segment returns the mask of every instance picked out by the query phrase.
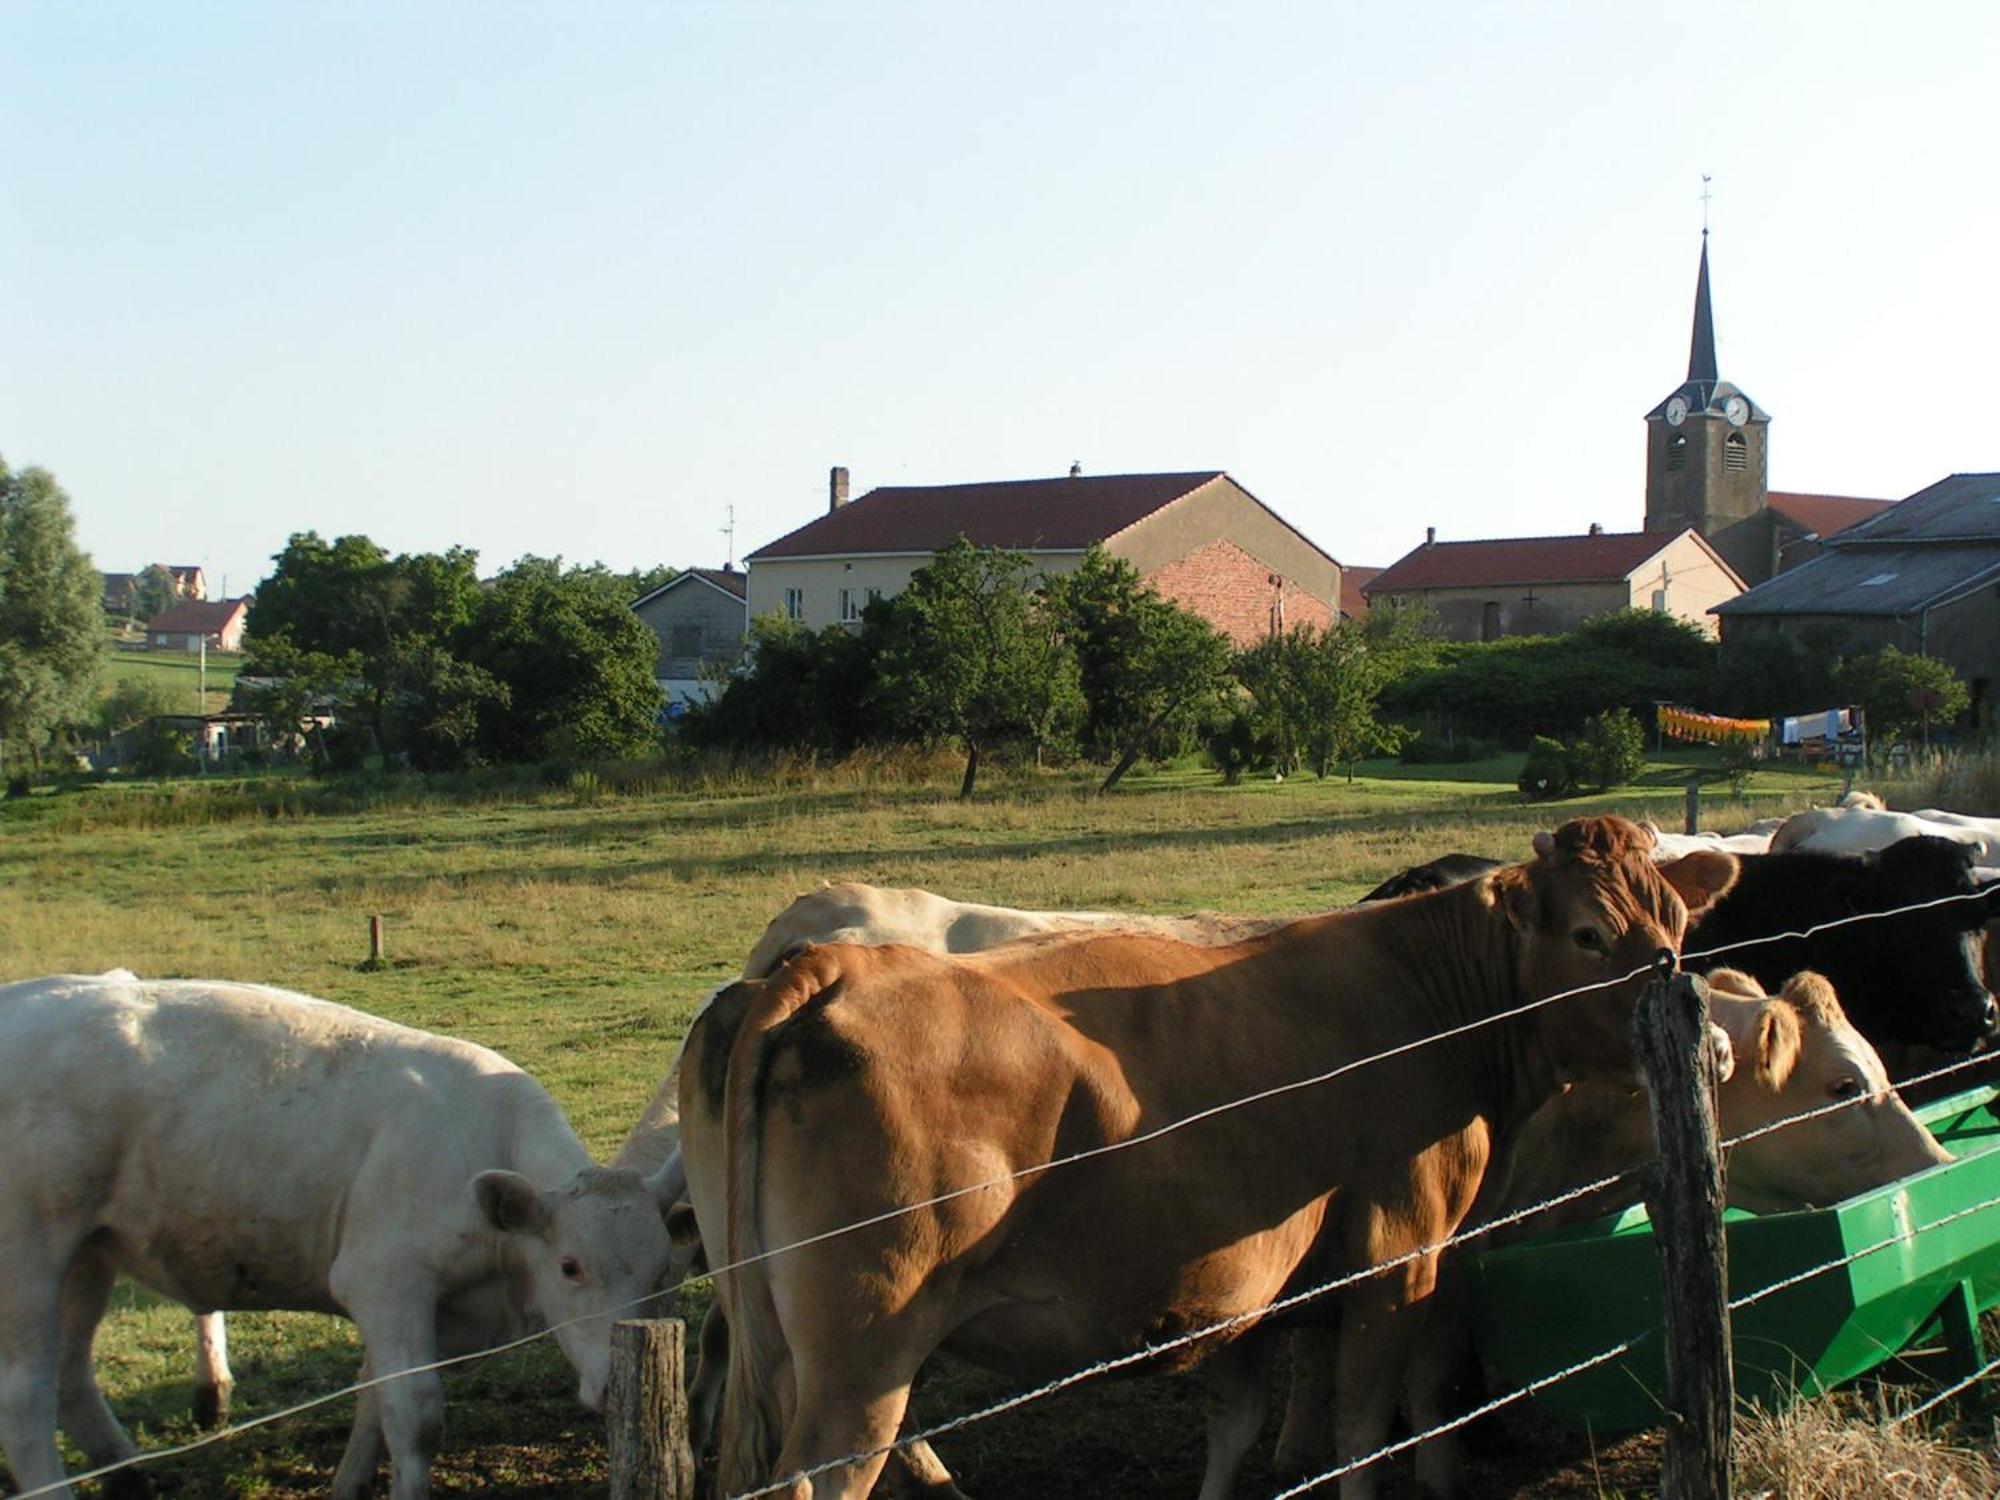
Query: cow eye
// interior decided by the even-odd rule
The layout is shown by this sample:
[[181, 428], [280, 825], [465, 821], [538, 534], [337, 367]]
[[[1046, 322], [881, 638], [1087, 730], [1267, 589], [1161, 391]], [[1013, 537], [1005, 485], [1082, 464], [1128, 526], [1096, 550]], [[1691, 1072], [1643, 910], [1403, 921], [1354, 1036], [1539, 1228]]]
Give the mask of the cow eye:
[[565, 1278], [574, 1281], [580, 1279], [582, 1273], [580, 1263], [575, 1256], [565, 1255], [561, 1259], [559, 1264], [561, 1273]]
[[1599, 951], [1603, 946], [1602, 939], [1594, 927], [1585, 926], [1577, 928], [1573, 935], [1576, 945], [1588, 951]]
[[1859, 1097], [1863, 1091], [1861, 1081], [1851, 1076], [1846, 1076], [1835, 1081], [1829, 1088], [1828, 1092], [1833, 1099], [1846, 1100]]

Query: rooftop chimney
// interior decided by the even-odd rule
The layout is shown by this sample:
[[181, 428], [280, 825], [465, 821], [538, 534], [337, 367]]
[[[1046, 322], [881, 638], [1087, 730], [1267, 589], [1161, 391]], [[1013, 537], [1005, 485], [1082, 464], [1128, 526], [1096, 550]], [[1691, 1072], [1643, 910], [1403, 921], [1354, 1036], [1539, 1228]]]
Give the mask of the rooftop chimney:
[[1068, 477], [1074, 478], [1082, 476], [1082, 469], [1080, 461], [1073, 461], [1068, 472]]
[[1427, 526], [1425, 546], [1430, 546], [1435, 545], [1436, 537], [1436, 530], [1434, 526]]
[[1591, 536], [1600, 536], [1604, 533], [1601, 523], [1593, 522], [1589, 524], [1588, 533]]
[[849, 503], [849, 472], [845, 466], [835, 466], [830, 469], [829, 488], [829, 515]]

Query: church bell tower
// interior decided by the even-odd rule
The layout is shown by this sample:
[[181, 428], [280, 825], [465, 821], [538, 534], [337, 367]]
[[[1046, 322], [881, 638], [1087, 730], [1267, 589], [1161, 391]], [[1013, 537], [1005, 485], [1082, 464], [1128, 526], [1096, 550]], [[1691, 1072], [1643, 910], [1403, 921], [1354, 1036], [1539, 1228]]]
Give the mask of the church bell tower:
[[1706, 537], [1765, 509], [1768, 480], [1767, 453], [1769, 415], [1736, 387], [1719, 379], [1711, 302], [1707, 232], [1703, 230], [1687, 379], [1648, 414], [1645, 531], [1677, 532], [1691, 526]]

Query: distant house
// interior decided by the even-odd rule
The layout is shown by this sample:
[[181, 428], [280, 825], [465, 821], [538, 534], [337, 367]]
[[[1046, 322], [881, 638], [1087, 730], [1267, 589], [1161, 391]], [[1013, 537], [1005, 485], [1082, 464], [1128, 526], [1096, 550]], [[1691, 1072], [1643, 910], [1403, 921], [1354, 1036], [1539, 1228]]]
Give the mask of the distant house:
[[1343, 618], [1356, 622], [1365, 621], [1367, 613], [1366, 589], [1383, 570], [1379, 567], [1348, 564], [1342, 566], [1341, 579], [1340, 612]]
[[1744, 583], [1699, 532], [1687, 527], [1678, 532], [1607, 533], [1594, 527], [1585, 535], [1441, 542], [1429, 531], [1426, 542], [1379, 573], [1363, 589], [1371, 604], [1387, 599], [1426, 602], [1436, 611], [1450, 640], [1489, 641], [1506, 636], [1561, 633], [1594, 616], [1626, 608], [1668, 613], [1713, 632], [1710, 609], [1742, 592]]
[[727, 566], [722, 569], [692, 568], [633, 602], [631, 608], [660, 640], [656, 677], [669, 704], [704, 700], [709, 690], [702, 676], [704, 667], [726, 666], [739, 658], [747, 629], [746, 580], [743, 572]]
[[165, 565], [172, 578], [175, 596], [180, 599], [195, 602], [207, 601], [205, 573], [200, 565]]
[[1973, 691], [1974, 714], [1991, 710], [1995, 682], [2000, 682], [2000, 473], [1954, 474], [1859, 522], [1819, 539], [1819, 555], [1714, 608], [1721, 624], [1723, 654], [1757, 635], [1778, 634], [1815, 647], [1829, 635], [1844, 636], [1849, 648], [1866, 652], [1886, 645], [1947, 661]]
[[812, 628], [857, 620], [870, 599], [900, 593], [914, 574], [955, 538], [1023, 553], [1045, 574], [1073, 571], [1092, 544], [1128, 561], [1160, 594], [1203, 616], [1241, 646], [1301, 622], [1328, 625], [1338, 617], [1341, 566], [1223, 471], [1056, 478], [875, 489], [850, 502], [846, 469], [831, 470], [828, 513], [748, 555], [747, 606], [752, 618], [777, 611]]
[[180, 603], [152, 618], [147, 625], [146, 638], [149, 649], [199, 652], [205, 641], [207, 649], [226, 652], [239, 652], [250, 599], [246, 596], [232, 600], [191, 602]]

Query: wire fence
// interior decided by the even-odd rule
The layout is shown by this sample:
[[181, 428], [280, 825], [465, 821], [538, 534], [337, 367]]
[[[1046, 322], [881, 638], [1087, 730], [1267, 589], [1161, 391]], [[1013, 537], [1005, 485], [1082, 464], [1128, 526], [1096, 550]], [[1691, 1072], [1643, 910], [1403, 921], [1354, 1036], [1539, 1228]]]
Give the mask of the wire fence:
[[[852, 1453], [729, 1498], [751, 1500], [807, 1478], [973, 1425], [1105, 1374], [1158, 1360], [1167, 1354], [1229, 1333], [1413, 1262], [1443, 1253], [1618, 1185], [1647, 1167], [1645, 1163], [1566, 1190], [1383, 1262], [1368, 1265], [1269, 1304], [1142, 1349], [1099, 1362], [869, 1451]], [[1669, 952], [1660, 960], [1606, 980], [1567, 989], [1399, 1044], [1320, 1072], [1220, 1102], [1127, 1138], [1062, 1155], [708, 1268], [707, 1278], [737, 1271], [882, 1223], [1086, 1161], [1139, 1147], [1232, 1111], [1329, 1082], [1366, 1067], [1591, 993], [1614, 989], [1673, 964]], [[82, 1482], [177, 1458], [399, 1380], [484, 1360], [547, 1339], [570, 1327], [628, 1316], [674, 1296], [696, 1277], [689, 1277], [615, 1309], [557, 1323], [491, 1347], [392, 1371], [233, 1424], [185, 1443], [146, 1451], [14, 1494], [13, 1500], [32, 1500]], [[1403, 1438], [1282, 1491], [1274, 1500], [1287, 1500], [1458, 1428], [1578, 1374], [1621, 1357], [1652, 1330], [1648, 1330], [1439, 1425]], [[1683, 953], [1678, 961], [1706, 960], [1770, 943], [1803, 940], [1846, 926], [1987, 899], [1987, 892], [1971, 892], [1837, 918], [1798, 929]], [[1731, 1304], [1731, 1311], [1900, 1243], [1937, 1226], [2000, 1205], [1997, 1199], [1977, 1204], [1810, 1269]], [[1865, 1093], [1783, 1117], [1720, 1142], [1725, 1150], [1785, 1128], [1868, 1103]], [[1895, 1086], [1906, 1088], [1993, 1063], [1988, 1055], [1974, 1055], [1901, 1080]], [[2000, 1368], [1998, 1358], [1895, 1420], [1905, 1421], [1939, 1405]]]

